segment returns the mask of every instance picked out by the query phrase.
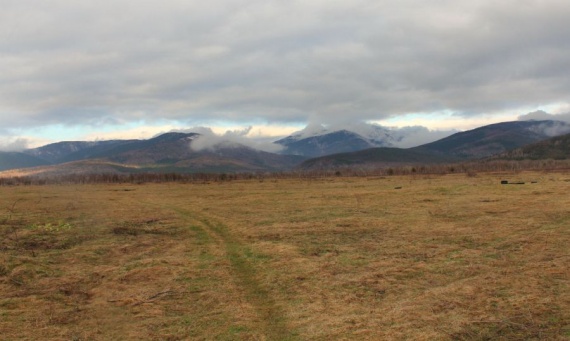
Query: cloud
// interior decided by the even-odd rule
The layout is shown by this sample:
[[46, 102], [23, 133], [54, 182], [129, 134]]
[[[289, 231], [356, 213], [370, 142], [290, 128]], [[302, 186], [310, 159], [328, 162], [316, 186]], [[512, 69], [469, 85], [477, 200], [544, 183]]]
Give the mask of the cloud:
[[5, 138], [0, 138], [0, 151], [14, 152], [18, 152], [22, 151], [27, 148], [28, 148], [29, 144], [29, 140], [25, 138], [19, 137], [7, 137], [9, 138], [3, 137]]
[[329, 124], [322, 124], [317, 121], [308, 124], [305, 128], [292, 134], [296, 138], [300, 139], [324, 134], [342, 130], [346, 130], [360, 135], [383, 146], [397, 147], [402, 148], [408, 148], [431, 142], [448, 136], [459, 131], [457, 130], [431, 130], [423, 126], [415, 126], [389, 127], [374, 123], [370, 123], [356, 120], [348, 122], [339, 121]]
[[540, 132], [548, 136], [552, 137], [566, 134], [570, 133], [570, 125], [564, 122], [556, 122], [553, 124], [542, 124], [537, 127], [534, 128], [535, 131]]
[[68, 0], [31, 1], [23, 0], [3, 3], [0, 21], [0, 126], [14, 128], [35, 127], [53, 124], [96, 126], [143, 120], [149, 124], [159, 120], [179, 123], [186, 126], [211, 121], [280, 123], [287, 122], [307, 122], [312, 114], [327, 124], [341, 119], [380, 120], [411, 113], [448, 111], [466, 117], [559, 103], [568, 103], [570, 55], [570, 8], [564, 0], [524, 1], [422, 1], [418, 0], [388, 1], [357, 0], [337, 2], [323, 1], [298, 2], [263, 0], [240, 1], [236, 0], [142, 2], [129, 0], [72, 1]]
[[460, 131], [454, 130], [429, 130], [428, 128], [420, 126], [409, 126], [395, 129], [394, 134], [400, 139], [395, 143], [395, 147], [404, 148], [409, 148], [414, 147], [435, 141], [449, 136]]
[[268, 152], [277, 152], [283, 149], [283, 146], [275, 144], [269, 139], [259, 139], [247, 137], [253, 127], [248, 127], [243, 129], [229, 130], [222, 134], [215, 134], [211, 128], [201, 127], [197, 127], [184, 130], [187, 132], [192, 132], [200, 134], [200, 136], [194, 139], [191, 143], [190, 147], [194, 150], [199, 151], [207, 149], [215, 150], [217, 148], [223, 147], [225, 148], [240, 147], [244, 146]]
[[541, 133], [552, 137], [570, 133], [570, 113], [552, 114], [546, 112], [541, 110], [531, 112], [524, 115], [521, 115], [517, 118], [522, 121], [533, 120], [540, 121], [545, 120], [556, 121], [552, 123], [544, 123], [537, 126], [532, 129], [538, 133]]
[[145, 125], [132, 128], [110, 131], [106, 132], [102, 131], [90, 132], [76, 138], [80, 140], [93, 141], [101, 140], [140, 139], [148, 139], [154, 136], [159, 135], [165, 132], [175, 130], [176, 127], [172, 125]]
[[546, 112], [541, 110], [536, 111], [521, 115], [517, 119], [523, 121], [530, 120], [549, 120], [560, 121], [570, 123], [570, 113], [552, 114]]

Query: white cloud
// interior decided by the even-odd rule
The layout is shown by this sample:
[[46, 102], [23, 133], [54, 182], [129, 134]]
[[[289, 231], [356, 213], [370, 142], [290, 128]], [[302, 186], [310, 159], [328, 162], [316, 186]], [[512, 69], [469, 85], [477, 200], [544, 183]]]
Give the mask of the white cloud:
[[270, 140], [266, 139], [257, 139], [248, 137], [249, 134], [252, 128], [248, 127], [243, 129], [233, 130], [228, 130], [221, 134], [217, 134], [212, 131], [212, 129], [203, 127], [189, 128], [187, 132], [195, 132], [202, 135], [194, 139], [191, 144], [191, 148], [197, 151], [208, 149], [215, 149], [218, 147], [235, 147], [244, 146], [268, 152], [278, 152], [283, 149], [283, 146], [274, 143]]
[[387, 126], [399, 128], [414, 127], [420, 126], [432, 131], [440, 131], [469, 130], [478, 127], [500, 122], [513, 121], [517, 119], [516, 113], [507, 112], [473, 116], [464, 116], [448, 112], [442, 112], [440, 113], [418, 114], [413, 114], [397, 116], [384, 120], [376, 121], [376, 123]]
[[9, 137], [7, 138], [0, 138], [0, 151], [7, 151], [12, 152], [17, 151], [21, 151], [27, 148], [30, 142], [26, 139], [21, 137]]
[[518, 116], [518, 120], [548, 120], [561, 121], [570, 123], [570, 113], [551, 114], [541, 110], [539, 110]]
[[49, 143], [56, 142], [49, 140], [35, 137], [31, 136], [9, 136], [8, 135], [0, 137], [0, 151], [19, 152], [29, 148], [34, 148], [42, 146]]
[[399, 141], [395, 143], [395, 146], [401, 148], [409, 148], [414, 147], [435, 141], [449, 136], [459, 131], [455, 130], [431, 130], [425, 127], [419, 126], [409, 126], [395, 129], [394, 132], [395, 135], [401, 137]]

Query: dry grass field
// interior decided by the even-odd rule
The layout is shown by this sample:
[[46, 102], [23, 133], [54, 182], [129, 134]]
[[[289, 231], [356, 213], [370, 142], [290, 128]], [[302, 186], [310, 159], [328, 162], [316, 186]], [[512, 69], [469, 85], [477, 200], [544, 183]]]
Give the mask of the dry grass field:
[[[13, 186], [0, 187], [0, 334], [3, 340], [372, 340], [570, 340], [570, 173], [524, 173], [400, 177], [255, 180], [197, 184], [145, 184]], [[526, 182], [520, 185], [500, 185], [502, 179]]]

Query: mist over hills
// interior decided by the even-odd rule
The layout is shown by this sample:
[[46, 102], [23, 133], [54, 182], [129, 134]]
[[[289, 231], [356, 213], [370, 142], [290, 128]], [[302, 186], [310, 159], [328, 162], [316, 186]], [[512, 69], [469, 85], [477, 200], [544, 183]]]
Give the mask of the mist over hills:
[[[173, 132], [163, 134], [147, 140], [121, 140], [90, 142], [77, 141], [56, 143], [18, 153], [0, 153], [0, 156], [7, 155], [3, 170], [29, 167], [50, 165], [51, 169], [46, 169], [40, 172], [64, 173], [68, 170], [81, 173], [94, 169], [111, 172], [238, 172], [279, 171], [288, 170], [306, 158], [299, 156], [278, 154], [266, 152], [235, 143], [218, 143], [217, 145], [196, 150], [192, 148], [192, 142], [202, 135], [194, 133], [179, 133]], [[8, 155], [18, 155], [18, 160], [13, 156], [8, 159]]]
[[388, 146], [393, 145], [387, 141], [382, 141], [374, 142], [363, 137], [353, 132], [345, 130], [341, 130], [320, 135], [297, 139], [292, 136], [276, 141], [276, 143], [284, 146], [284, 150], [280, 152], [284, 154], [300, 155], [308, 157], [315, 157], [346, 152], [358, 151], [383, 145]]
[[285, 148], [280, 153], [317, 157], [339, 153], [351, 152], [376, 147], [392, 147], [403, 148], [412, 147], [443, 138], [448, 136], [458, 131], [431, 131], [424, 127], [418, 126], [411, 126], [397, 129], [361, 122], [339, 124], [328, 126], [324, 126], [320, 124], [308, 126], [304, 129], [275, 142]]
[[[279, 153], [268, 152], [250, 147], [230, 139], [208, 139], [207, 135], [191, 132], [170, 132], [145, 140], [73, 141], [55, 143], [21, 152], [0, 152], [0, 170], [35, 167], [43, 167], [33, 172], [60, 174], [68, 172], [78, 173], [91, 172], [117, 172], [121, 173], [138, 172], [264, 172], [287, 171], [295, 168], [304, 170], [366, 165], [379, 167], [393, 165], [452, 162], [485, 158], [512, 150], [565, 133], [570, 133], [570, 124], [551, 120], [537, 121], [519, 121], [498, 123], [451, 135], [430, 143], [407, 149], [394, 147], [410, 136], [405, 133], [374, 125], [355, 125], [336, 130], [324, 127], [310, 127], [275, 142]], [[516, 155], [536, 155], [532, 157], [560, 156], [560, 152], [533, 152], [524, 149]], [[543, 144], [542, 150], [554, 148], [551, 144]], [[564, 142], [558, 142], [554, 146], [565, 146]]]
[[335, 154], [316, 158], [305, 161], [298, 167], [304, 170], [334, 168], [352, 166], [381, 166], [429, 163], [455, 162], [485, 158], [498, 154], [561, 134], [570, 132], [570, 124], [564, 122], [548, 120], [538, 121], [520, 121], [506, 122], [488, 125], [471, 130], [457, 133], [445, 138], [413, 148], [404, 149], [379, 147], [347, 153]]
[[421, 152], [425, 151], [441, 155], [452, 156], [458, 159], [477, 159], [487, 157], [555, 136], [563, 134], [570, 133], [570, 124], [560, 121], [545, 120], [539, 121], [530, 120], [532, 121], [518, 121], [497, 123], [481, 127], [471, 130], [454, 134], [446, 138], [419, 146], [411, 149]]

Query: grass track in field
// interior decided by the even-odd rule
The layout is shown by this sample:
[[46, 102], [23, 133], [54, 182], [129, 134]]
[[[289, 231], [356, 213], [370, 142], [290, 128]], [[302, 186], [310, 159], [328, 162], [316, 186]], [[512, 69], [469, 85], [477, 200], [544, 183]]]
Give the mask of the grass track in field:
[[[178, 208], [173, 209], [186, 219], [198, 220], [203, 228], [194, 227], [202, 235], [209, 235], [214, 234], [216, 239], [220, 240], [226, 252], [225, 257], [230, 261], [234, 275], [238, 284], [245, 289], [247, 298], [254, 306], [258, 316], [261, 325], [266, 325], [263, 327], [264, 333], [264, 337], [269, 340], [292, 340], [296, 339], [295, 335], [285, 324], [285, 320], [282, 314], [276, 306], [268, 291], [261, 286], [256, 279], [257, 275], [254, 267], [248, 259], [248, 255], [251, 255], [251, 251], [234, 237], [229, 232], [226, 226], [219, 222], [214, 222], [193, 212]], [[201, 237], [204, 239], [214, 239], [207, 237]]]
[[[199, 340], [348, 339], [371, 340], [489, 340], [566, 340], [570, 338], [570, 218], [569, 173], [519, 173], [515, 174], [481, 174], [475, 177], [455, 176], [364, 178], [338, 178], [311, 180], [243, 181], [212, 184], [179, 184], [48, 186], [0, 187], [0, 334], [6, 339], [98, 340], [103, 339]], [[523, 185], [509, 186], [499, 185], [502, 179], [527, 182]]]

